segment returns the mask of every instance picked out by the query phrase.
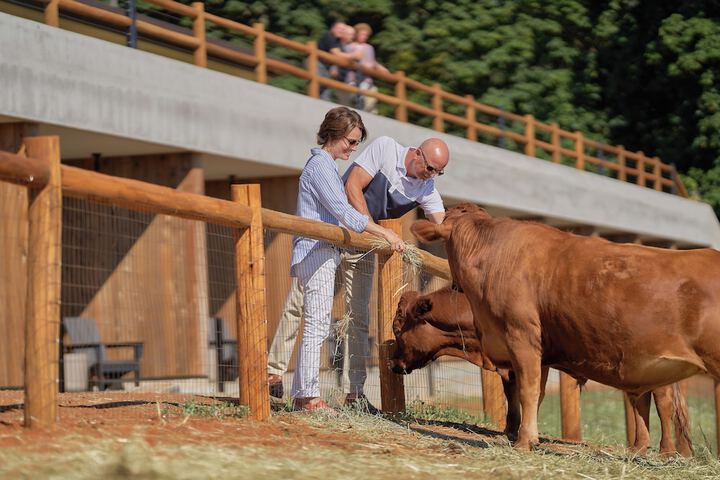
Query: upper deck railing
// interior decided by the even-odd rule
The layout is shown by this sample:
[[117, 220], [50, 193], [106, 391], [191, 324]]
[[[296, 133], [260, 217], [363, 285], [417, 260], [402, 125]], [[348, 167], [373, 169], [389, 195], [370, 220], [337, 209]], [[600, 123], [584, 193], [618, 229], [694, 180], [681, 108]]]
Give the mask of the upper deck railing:
[[[318, 49], [315, 41], [300, 43], [266, 31], [263, 23], [255, 23], [251, 27], [204, 11], [204, 2], [195, 2], [190, 6], [170, 0], [143, 0], [155, 8], [158, 15], [172, 15], [193, 28], [184, 28], [143, 15], [130, 15], [125, 11], [88, 0], [44, 0], [44, 20], [47, 25], [61, 26], [60, 14], [92, 21], [114, 28], [126, 29], [148, 39], [161, 42], [191, 54], [195, 65], [207, 68], [209, 59], [244, 68], [257, 82], [266, 83], [274, 76], [288, 76], [304, 81], [306, 94], [318, 99], [321, 86], [345, 92], [376, 98], [381, 105], [399, 121], [432, 125], [433, 130], [463, 135], [470, 140], [496, 144], [532, 156], [662, 191], [687, 197], [687, 192], [674, 166], [643, 153], [626, 150], [622, 145], [615, 146], [588, 139], [582, 132], [564, 130], [555, 123], [545, 123], [537, 120], [531, 115], [520, 115], [478, 102], [470, 95], [459, 95], [443, 90], [439, 84], [428, 85], [407, 77], [403, 71], [387, 72], [363, 67]], [[320, 76], [317, 69], [319, 61], [357, 70], [377, 80], [381, 87], [378, 91], [363, 90], [343, 82]], [[217, 38], [231, 36], [245, 44], [246, 48]], [[285, 51], [284, 59], [268, 54], [269, 49]]]

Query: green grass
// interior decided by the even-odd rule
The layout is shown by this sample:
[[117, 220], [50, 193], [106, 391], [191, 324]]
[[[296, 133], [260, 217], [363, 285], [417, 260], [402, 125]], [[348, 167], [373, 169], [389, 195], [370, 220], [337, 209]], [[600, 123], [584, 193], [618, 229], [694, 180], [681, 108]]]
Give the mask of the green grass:
[[[596, 444], [615, 447], [626, 445], [626, 438], [624, 404], [622, 395], [619, 391], [604, 390], [598, 391], [582, 391], [581, 398], [581, 430], [583, 440]], [[476, 424], [484, 423], [490, 425], [489, 419], [484, 419], [481, 414], [476, 415], [454, 407], [453, 404], [468, 404], [470, 399], [466, 397], [439, 397], [433, 402], [414, 401], [408, 404], [404, 418], [419, 418], [434, 420]], [[695, 448], [705, 448], [713, 452], [717, 451], [715, 428], [715, 418], [713, 398], [709, 396], [691, 396], [687, 398], [691, 427], [691, 435]], [[541, 405], [538, 426], [541, 436], [561, 438], [561, 420], [559, 394], [548, 394]], [[659, 420], [653, 403], [651, 407], [650, 421], [651, 447], [658, 448], [661, 434]]]
[[[614, 446], [626, 444], [624, 404], [622, 394], [616, 391], [586, 391], [581, 394], [581, 426], [583, 439], [598, 444]], [[715, 428], [714, 406], [712, 397], [688, 396], [688, 404], [692, 438], [695, 448], [704, 447], [712, 451], [717, 451]], [[539, 429], [542, 434], [554, 437], [560, 437], [560, 404], [558, 395], [548, 395], [540, 408], [539, 423]], [[651, 407], [650, 424], [651, 446], [658, 447], [661, 433], [659, 420], [653, 403]]]
[[201, 403], [194, 400], [189, 400], [181, 405], [182, 415], [187, 416], [207, 417], [222, 420], [229, 418], [246, 418], [250, 412], [249, 407], [242, 405], [235, 405], [225, 402]]
[[406, 409], [400, 416], [401, 419], [408, 421], [415, 419], [423, 419], [433, 421], [442, 421], [458, 423], [477, 424], [484, 423], [484, 419], [478, 416], [457, 408], [449, 406], [437, 405], [418, 400], [410, 402], [406, 407]]

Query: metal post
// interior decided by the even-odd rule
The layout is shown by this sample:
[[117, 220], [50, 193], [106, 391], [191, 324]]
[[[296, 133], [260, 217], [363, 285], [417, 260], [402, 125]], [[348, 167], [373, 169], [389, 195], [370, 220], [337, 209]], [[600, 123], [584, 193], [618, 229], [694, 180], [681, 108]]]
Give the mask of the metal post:
[[136, 0], [127, 0], [126, 9], [126, 15], [130, 18], [131, 22], [127, 34], [127, 46], [131, 48], [137, 48], [137, 15]]
[[[504, 116], [500, 115], [498, 118], [498, 127], [501, 131], [505, 131], [506, 129], [506, 124]], [[506, 148], [506, 140], [505, 136], [500, 136], [498, 139], [498, 146], [501, 148]]]
[[[605, 166], [605, 165], [601, 163], [599, 167], [599, 172], [601, 175], [608, 176], [608, 170]], [[596, 150], [596, 154], [598, 159], [603, 160], [605, 159], [604, 150], [597, 148]]]
[[215, 329], [215, 342], [216, 356], [217, 386], [219, 392], [224, 392], [224, 383], [225, 379], [223, 374], [224, 370], [223, 358], [224, 356], [224, 331], [223, 320], [216, 316], [214, 319], [213, 325]]

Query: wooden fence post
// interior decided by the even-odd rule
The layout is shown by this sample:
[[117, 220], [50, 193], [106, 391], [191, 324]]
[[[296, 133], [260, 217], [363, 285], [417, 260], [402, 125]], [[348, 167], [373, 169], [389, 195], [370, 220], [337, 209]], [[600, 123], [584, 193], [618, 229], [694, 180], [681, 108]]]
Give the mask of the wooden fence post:
[[689, 195], [680, 175], [678, 173], [674, 163], [672, 164], [673, 180], [677, 193], [684, 197], [688, 199]]
[[44, 23], [50, 26], [59, 27], [59, 0], [46, 0], [46, 4], [44, 10]]
[[636, 183], [641, 186], [646, 186], [645, 169], [645, 162], [646, 158], [643, 151], [639, 151], [636, 153], [640, 156], [636, 162], [636, 167], [638, 171], [637, 180], [636, 178]]
[[254, 49], [254, 54], [258, 62], [255, 68], [256, 77], [256, 81], [260, 83], [267, 83], [267, 57], [266, 46], [265, 25], [261, 21], [253, 25], [257, 32], [257, 35], [253, 43]]
[[307, 69], [310, 76], [310, 80], [307, 87], [307, 95], [313, 98], [319, 98], [320, 92], [320, 87], [318, 78], [318, 50], [316, 41], [309, 41], [305, 43], [309, 50], [307, 65]]
[[553, 147], [552, 152], [552, 161], [555, 163], [560, 163], [561, 159], [561, 148], [559, 130], [559, 125], [556, 123], [551, 123], [551, 143]]
[[267, 420], [270, 416], [270, 407], [267, 377], [267, 317], [266, 313], [263, 232], [260, 186], [257, 184], [232, 186], [232, 201], [251, 207], [253, 213], [251, 225], [244, 229], [236, 231], [236, 265], [237, 287], [236, 295], [237, 313], [237, 350], [239, 381], [239, 402], [250, 407], [250, 417], [256, 420]]
[[[405, 407], [404, 382], [403, 376], [393, 373], [389, 367], [389, 361], [395, 348], [392, 324], [400, 294], [403, 278], [403, 265], [401, 255], [395, 253], [390, 255], [386, 254], [378, 254], [378, 325], [379, 361], [382, 411], [388, 413], [396, 413], [404, 411]], [[402, 223], [400, 219], [380, 220], [382, 226], [402, 235]]]
[[483, 410], [485, 418], [488, 419], [500, 429], [506, 428], [506, 410], [504, 390], [501, 377], [496, 373], [481, 368], [482, 395], [483, 401]]
[[567, 440], [580, 441], [581, 439], [580, 399], [580, 388], [576, 379], [563, 372], [560, 372], [560, 392], [561, 414], [561, 422], [562, 438]]
[[442, 117], [443, 109], [443, 102], [441, 94], [442, 90], [439, 84], [435, 83], [432, 87], [433, 91], [434, 91], [432, 99], [432, 107], [434, 111], [433, 124], [433, 129], [440, 132], [444, 132], [444, 122]]
[[623, 145], [619, 145], [618, 148], [617, 159], [619, 166], [618, 175], [618, 179], [622, 181], [627, 181], [626, 170], [626, 164], [625, 149]]
[[654, 189], [657, 191], [662, 191], [662, 186], [661, 179], [662, 181], [661, 164], [659, 157], [651, 157], [654, 164], [653, 175], [654, 173]]
[[194, 65], [206, 68], [207, 66], [207, 48], [205, 22], [205, 17], [204, 2], [192, 2], [192, 8], [196, 11], [196, 16], [192, 23], [194, 37], [199, 41], [198, 45], [194, 52]]
[[524, 152], [526, 156], [535, 157], [535, 131], [534, 118], [532, 115], [528, 114], [524, 116], [525, 122], [525, 138], [526, 140]]
[[45, 20], [45, 24], [54, 27], [60, 27], [60, 0], [45, 0], [45, 9], [43, 13], [43, 16]]
[[584, 151], [584, 144], [583, 137], [582, 133], [578, 131], [576, 134], [575, 144], [576, 162], [576, 169], [584, 170], [585, 166]]
[[407, 123], [408, 119], [406, 101], [407, 101], [406, 94], [406, 79], [404, 71], [397, 71], [396, 74], [398, 79], [395, 85], [395, 97], [399, 100], [399, 104], [397, 106], [395, 110], [395, 116], [396, 120]]
[[466, 95], [465, 97], [469, 103], [466, 107], [466, 119], [468, 122], [466, 133], [467, 138], [473, 141], [477, 141], [477, 129], [474, 125], [477, 123], [476, 116], [475, 101], [473, 95]]
[[25, 427], [52, 427], [57, 420], [58, 408], [58, 391], [61, 277], [61, 252], [62, 192], [60, 170], [60, 151], [59, 138], [55, 136], [44, 137], [30, 137], [25, 139], [26, 155], [48, 162], [50, 169], [50, 179], [47, 185], [39, 190], [30, 190], [28, 216], [29, 223], [27, 300], [26, 305], [24, 390], [25, 394]]

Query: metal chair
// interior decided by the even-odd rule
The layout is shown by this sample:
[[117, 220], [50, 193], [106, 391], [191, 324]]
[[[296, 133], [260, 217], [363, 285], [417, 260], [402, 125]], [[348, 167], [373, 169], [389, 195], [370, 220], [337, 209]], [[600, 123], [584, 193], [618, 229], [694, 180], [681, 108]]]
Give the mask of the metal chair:
[[[122, 388], [122, 377], [128, 373], [133, 372], [136, 387], [141, 380], [140, 369], [140, 361], [143, 350], [143, 342], [102, 342], [95, 319], [87, 317], [64, 317], [63, 322], [63, 336], [67, 335], [70, 344], [64, 343], [63, 350], [67, 353], [84, 353], [88, 358], [90, 386], [97, 385], [100, 390], [105, 390], [109, 387], [117, 387]], [[111, 360], [107, 358], [106, 351], [111, 348], [133, 348], [133, 359]]]
[[209, 334], [209, 345], [214, 348], [216, 353], [217, 377], [217, 387], [219, 392], [224, 392], [224, 381], [233, 380], [238, 377], [237, 346], [237, 340], [230, 338], [229, 332], [223, 319], [219, 317], [210, 317]]

